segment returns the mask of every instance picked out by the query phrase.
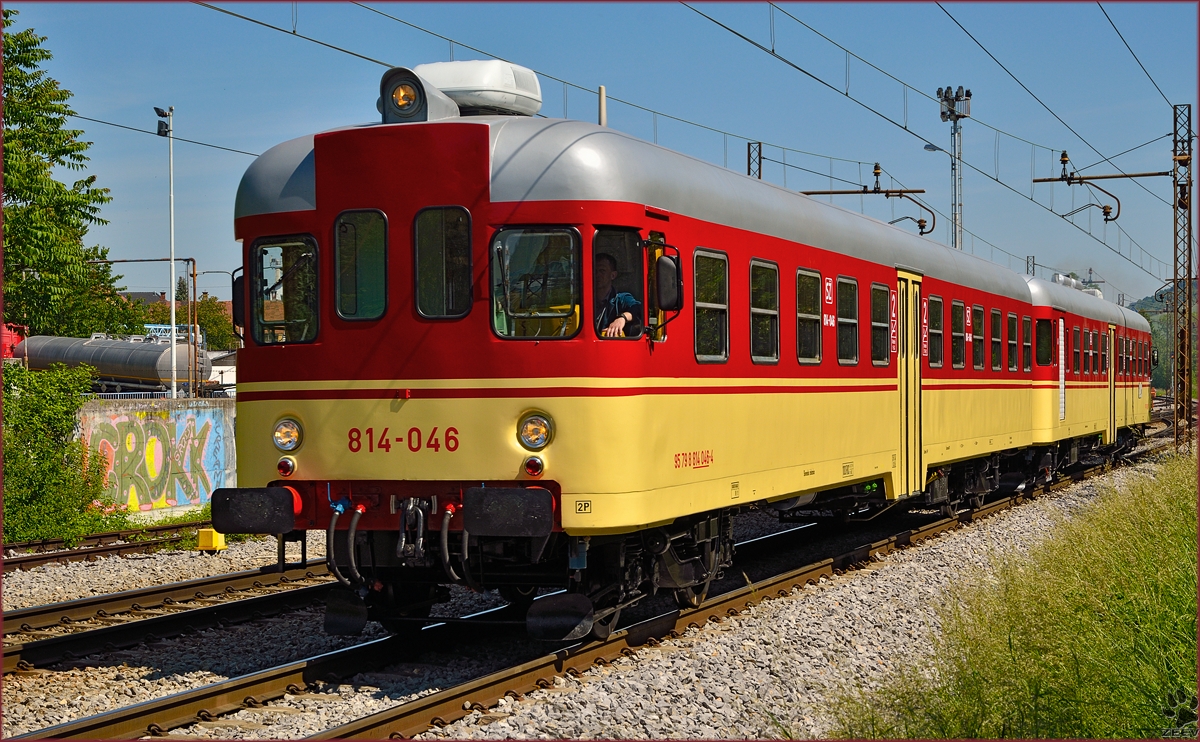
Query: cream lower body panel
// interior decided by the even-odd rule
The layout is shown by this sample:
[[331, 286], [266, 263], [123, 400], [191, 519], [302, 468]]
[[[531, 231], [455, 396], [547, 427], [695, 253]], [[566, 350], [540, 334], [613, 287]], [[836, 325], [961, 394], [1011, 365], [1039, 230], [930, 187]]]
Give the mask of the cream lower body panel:
[[[672, 520], [680, 516], [760, 500], [775, 499], [893, 475], [898, 443], [898, 404], [896, 391], [821, 391], [809, 388], [796, 393], [647, 393], [630, 396], [368, 399], [333, 399], [238, 402], [239, 485], [252, 488], [279, 479], [275, 467], [282, 453], [272, 445], [272, 428], [285, 416], [301, 422], [305, 440], [294, 453], [297, 480], [533, 480], [522, 471], [529, 453], [517, 442], [517, 422], [530, 411], [549, 415], [555, 430], [550, 444], [538, 454], [546, 464], [543, 477], [563, 487], [563, 528], [578, 535], [626, 531]], [[445, 436], [449, 428], [455, 443], [452, 452]], [[377, 442], [386, 429], [387, 445], [381, 449]]]

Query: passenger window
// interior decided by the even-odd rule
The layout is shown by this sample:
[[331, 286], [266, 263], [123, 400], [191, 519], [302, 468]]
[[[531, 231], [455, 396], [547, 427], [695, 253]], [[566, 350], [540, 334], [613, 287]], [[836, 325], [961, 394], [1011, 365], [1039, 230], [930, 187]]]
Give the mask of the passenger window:
[[457, 318], [465, 316], [470, 310], [472, 301], [470, 219], [468, 212], [463, 207], [438, 207], [424, 210], [417, 215], [414, 225], [414, 240], [416, 295], [417, 312], [422, 316], [429, 318]]
[[753, 260], [750, 267], [751, 331], [751, 360], [756, 363], [777, 363], [779, 358], [779, 301], [778, 268], [773, 264]]
[[1036, 322], [1036, 357], [1038, 366], [1048, 366], [1052, 364], [1052, 350], [1053, 346], [1052, 337], [1052, 322], [1048, 319], [1038, 319]]
[[1023, 366], [1024, 371], [1029, 372], [1032, 370], [1032, 319], [1029, 317], [1024, 317], [1022, 321]]
[[1099, 375], [1100, 371], [1099, 360], [1099, 333], [1096, 331], [1092, 331], [1090, 344], [1091, 352], [1091, 357], [1092, 375]]
[[502, 338], [564, 339], [575, 336], [580, 328], [581, 282], [580, 270], [581, 250], [579, 235], [574, 230], [549, 228], [519, 228], [501, 230], [491, 241], [492, 320], [495, 331]]
[[968, 318], [972, 335], [973, 351], [972, 349], [973, 367], [978, 370], [984, 369], [985, 361], [984, 326], [984, 308], [976, 304]]
[[386, 308], [386, 258], [387, 250], [386, 217], [379, 211], [354, 211], [341, 214], [335, 224], [335, 260], [337, 267], [336, 289], [338, 315], [345, 319], [370, 320], [381, 318]]
[[797, 359], [802, 364], [812, 364], [819, 363], [821, 359], [822, 319], [821, 315], [820, 294], [821, 281], [820, 274], [799, 269], [796, 279], [797, 309]]
[[858, 320], [857, 283], [854, 279], [838, 278], [837, 287], [837, 342], [839, 363], [847, 365], [857, 364], [859, 355], [858, 344]]
[[1002, 333], [1002, 312], [996, 308], [991, 311], [990, 333], [991, 339], [991, 360], [992, 370], [996, 371], [1000, 371], [1002, 367], [1002, 350], [1003, 346]]
[[1080, 374], [1081, 365], [1080, 361], [1081, 353], [1081, 349], [1080, 345], [1081, 341], [1079, 327], [1074, 327], [1072, 337], [1072, 371], [1076, 374]]
[[873, 283], [871, 291], [871, 356], [873, 365], [884, 366], [889, 364], [890, 346], [889, 288], [885, 286]]
[[318, 292], [317, 245], [311, 237], [305, 235], [260, 240], [253, 246], [251, 264], [252, 333], [256, 342], [262, 345], [311, 342], [316, 339], [318, 327]]
[[1008, 370], [1014, 372], [1018, 370], [1019, 361], [1018, 356], [1018, 315], [1010, 313], [1007, 317], [1008, 343]]
[[953, 301], [951, 311], [951, 342], [952, 368], [965, 368], [965, 308], [963, 302]]
[[1108, 344], [1108, 333], [1106, 332], [1100, 337], [1100, 346], [1102, 375], [1107, 376], [1109, 365], [1108, 355], [1109, 351]]
[[943, 365], [944, 353], [943, 318], [943, 302], [941, 298], [935, 297], [930, 297], [928, 303], [929, 350], [928, 354], [930, 368], [938, 368]]
[[597, 336], [603, 338], [641, 338], [645, 322], [643, 266], [644, 254], [640, 234], [635, 230], [605, 229], [597, 230], [593, 240], [593, 323]]
[[695, 255], [695, 356], [699, 362], [725, 362], [728, 357], [728, 265], [726, 255], [698, 250]]

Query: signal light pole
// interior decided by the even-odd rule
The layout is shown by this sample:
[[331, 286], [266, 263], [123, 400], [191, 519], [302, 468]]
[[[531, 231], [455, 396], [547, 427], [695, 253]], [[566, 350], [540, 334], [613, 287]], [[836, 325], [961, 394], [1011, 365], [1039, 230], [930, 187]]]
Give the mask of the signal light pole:
[[955, 92], [948, 86], [944, 88], [938, 88], [936, 95], [940, 102], [940, 117], [943, 122], [952, 122], [951, 133], [952, 137], [950, 154], [951, 160], [951, 214], [952, 220], [951, 247], [959, 250], [963, 249], [962, 204], [962, 147], [960, 119], [970, 117], [970, 104], [972, 93], [961, 86]]
[[158, 122], [157, 135], [168, 137], [169, 147], [169, 197], [170, 269], [171, 277], [169, 286], [170, 306], [171, 342], [171, 399], [177, 399], [177, 358], [175, 346], [176, 342], [175, 259], [173, 169], [173, 105], [165, 111], [159, 107], [154, 108], [156, 115], [167, 120]]

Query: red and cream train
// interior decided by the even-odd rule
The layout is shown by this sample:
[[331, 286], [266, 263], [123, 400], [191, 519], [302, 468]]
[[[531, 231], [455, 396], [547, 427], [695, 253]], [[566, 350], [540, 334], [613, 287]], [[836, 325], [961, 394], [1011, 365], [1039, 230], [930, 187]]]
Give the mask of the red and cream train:
[[[213, 521], [223, 531], [275, 533], [327, 529], [333, 565], [359, 615], [391, 624], [424, 613], [452, 581], [526, 600], [540, 587], [560, 587], [590, 608], [593, 634], [609, 631], [621, 608], [662, 589], [695, 604], [732, 556], [731, 516], [745, 506], [846, 511], [885, 507], [897, 500], [944, 507], [1045, 479], [1089, 450], [1114, 450], [1128, 444], [1150, 417], [1150, 334], [1143, 317], [1072, 286], [1027, 277], [872, 219], [590, 123], [533, 117], [541, 94], [533, 72], [500, 62], [465, 62], [392, 69], [381, 80], [380, 121], [280, 143], [250, 165], [236, 195], [235, 231], [244, 248], [245, 279], [235, 283], [247, 339], [238, 359], [238, 487], [213, 494]], [[603, 337], [596, 317], [614, 293], [637, 300], [629, 337]]]

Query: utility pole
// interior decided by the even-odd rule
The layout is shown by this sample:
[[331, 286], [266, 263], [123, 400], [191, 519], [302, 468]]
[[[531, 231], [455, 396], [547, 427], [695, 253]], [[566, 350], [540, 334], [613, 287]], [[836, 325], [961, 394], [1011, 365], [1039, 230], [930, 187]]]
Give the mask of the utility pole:
[[1173, 321], [1174, 365], [1174, 400], [1175, 446], [1177, 453], [1193, 456], [1193, 422], [1194, 407], [1192, 402], [1193, 358], [1191, 343], [1193, 286], [1192, 213], [1190, 202], [1192, 179], [1192, 141], [1191, 104], [1174, 105], [1174, 136], [1173, 159], [1174, 202], [1173, 206], [1174, 238], [1174, 269], [1173, 273], [1174, 303]]
[[1169, 176], [1173, 179], [1174, 191], [1173, 212], [1174, 250], [1171, 309], [1172, 313], [1173, 377], [1175, 450], [1179, 454], [1194, 455], [1194, 407], [1192, 403], [1193, 359], [1191, 341], [1194, 268], [1192, 247], [1193, 232], [1190, 199], [1192, 188], [1192, 143], [1191, 104], [1173, 105], [1174, 140], [1171, 171], [1108, 174], [1083, 176], [1066, 170], [1070, 159], [1064, 150], [1061, 155], [1062, 172], [1058, 178], [1037, 178], [1034, 183], [1061, 181], [1071, 185], [1086, 184], [1113, 198], [1117, 204], [1116, 215], [1112, 214], [1112, 206], [1090, 203], [1060, 217], [1066, 217], [1090, 207], [1102, 209], [1105, 222], [1116, 221], [1120, 214], [1120, 203], [1116, 196], [1094, 184], [1094, 180]]
[[747, 175], [753, 178], [762, 179], [762, 142], [747, 142]]
[[166, 121], [158, 121], [157, 135], [167, 137], [169, 144], [169, 220], [170, 242], [170, 271], [171, 277], [169, 285], [171, 337], [171, 399], [177, 399], [177, 361], [176, 348], [175, 253], [174, 226], [173, 158], [173, 105], [165, 111], [159, 107], [154, 108], [157, 116]]
[[940, 117], [943, 122], [952, 122], [951, 133], [952, 137], [950, 154], [951, 158], [951, 214], [952, 218], [951, 247], [962, 250], [963, 246], [962, 208], [962, 147], [960, 118], [970, 118], [971, 91], [960, 86], [955, 92], [949, 86], [937, 89], [937, 96], [940, 101]]

